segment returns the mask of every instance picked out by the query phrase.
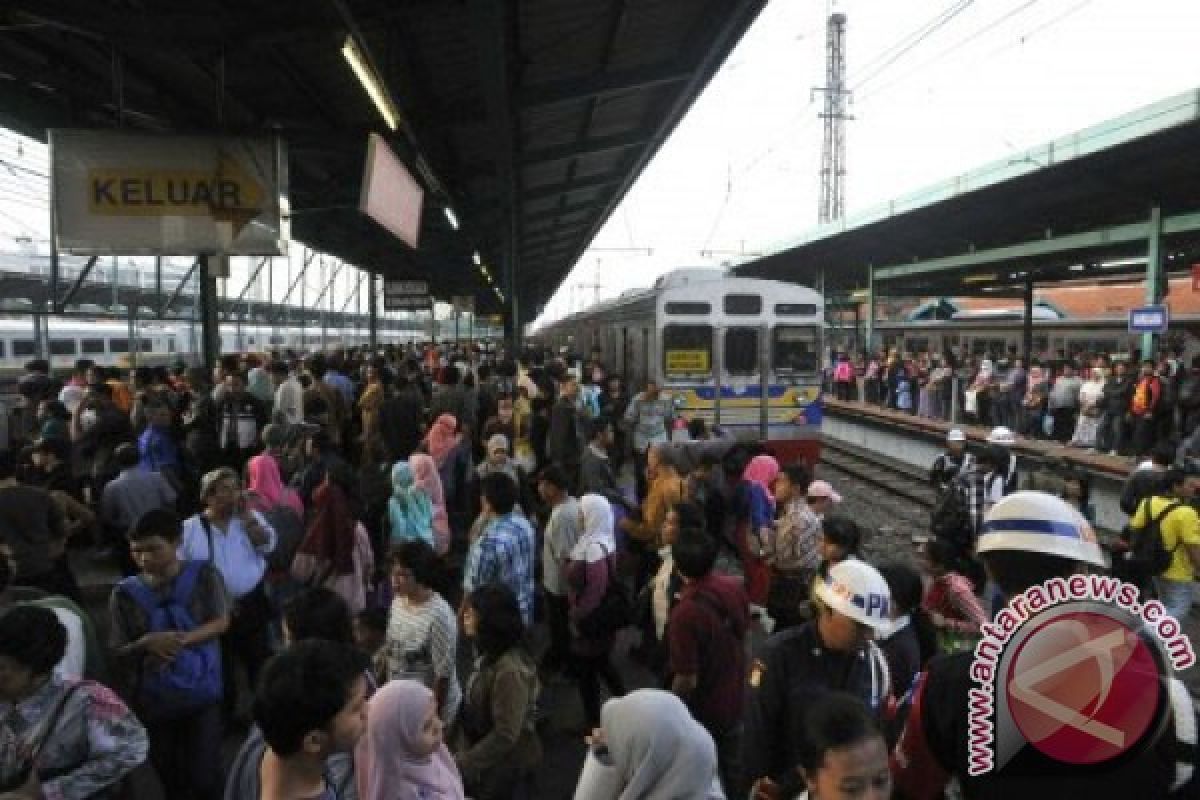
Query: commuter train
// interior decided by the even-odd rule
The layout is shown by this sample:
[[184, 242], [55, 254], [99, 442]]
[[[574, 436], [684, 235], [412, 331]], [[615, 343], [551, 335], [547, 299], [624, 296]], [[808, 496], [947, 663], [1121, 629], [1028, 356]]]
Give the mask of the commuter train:
[[698, 417], [731, 431], [739, 438], [763, 442], [784, 464], [800, 459], [814, 465], [819, 457], [822, 413], [820, 367], [824, 329], [823, 296], [809, 288], [783, 282], [736, 277], [714, 269], [678, 269], [659, 279], [652, 289], [634, 290], [542, 328], [532, 340], [560, 352], [563, 348], [585, 357], [597, 347], [608, 369], [624, 377], [634, 394], [654, 379], [672, 399], [680, 418]]
[[[178, 361], [191, 362], [200, 350], [200, 327], [184, 322], [138, 323], [135, 338], [131, 340], [128, 324], [114, 320], [92, 321], [76, 319], [50, 318], [48, 324], [48, 358], [55, 369], [70, 368], [77, 359], [86, 358], [103, 365], [116, 366], [173, 364]], [[227, 353], [256, 352], [291, 349], [301, 352], [321, 348], [323, 339], [320, 328], [221, 323], [220, 328], [221, 351]], [[0, 318], [0, 372], [20, 370], [26, 362], [39, 355], [32, 319]], [[331, 329], [326, 332], [324, 342], [327, 347], [341, 347], [368, 344], [369, 332], [365, 329]], [[404, 343], [428, 338], [415, 331], [379, 329], [376, 340], [382, 343]]]
[[[1004, 308], [987, 308], [964, 310], [946, 309], [944, 314], [929, 312], [930, 303], [901, 320], [878, 321], [875, 325], [877, 346], [914, 354], [941, 353], [954, 349], [977, 358], [1014, 354], [1023, 355], [1023, 311]], [[1141, 345], [1141, 335], [1129, 332], [1127, 316], [1068, 316], [1048, 304], [1033, 307], [1032, 353], [1038, 357], [1055, 357], [1104, 352], [1119, 360], [1131, 360]], [[1159, 348], [1183, 351], [1187, 360], [1200, 352], [1200, 315], [1189, 313], [1172, 314], [1168, 333], [1160, 338]], [[836, 349], [857, 349], [856, 343], [862, 341], [862, 325], [858, 330], [833, 324], [829, 331], [830, 345]]]

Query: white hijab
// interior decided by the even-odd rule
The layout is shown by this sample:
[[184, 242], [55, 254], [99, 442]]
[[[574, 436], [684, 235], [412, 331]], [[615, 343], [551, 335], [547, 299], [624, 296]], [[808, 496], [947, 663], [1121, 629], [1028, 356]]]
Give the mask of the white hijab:
[[579, 502], [583, 518], [583, 532], [572, 549], [570, 559], [574, 561], [598, 561], [616, 552], [616, 545], [614, 531], [614, 519], [610, 503], [605, 497], [595, 494], [585, 494]]
[[622, 786], [618, 800], [725, 800], [718, 781], [716, 748], [710, 735], [691, 715], [678, 696], [661, 690], [643, 689], [606, 702], [601, 713], [601, 724], [606, 735], [609, 749]]

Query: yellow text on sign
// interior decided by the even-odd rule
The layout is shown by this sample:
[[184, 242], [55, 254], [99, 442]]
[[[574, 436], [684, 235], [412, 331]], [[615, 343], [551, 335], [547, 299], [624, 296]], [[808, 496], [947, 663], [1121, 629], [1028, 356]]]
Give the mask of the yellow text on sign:
[[88, 175], [89, 211], [93, 214], [125, 216], [208, 216], [237, 211], [247, 211], [261, 208], [262, 190], [258, 183], [240, 170], [231, 170], [223, 174], [209, 171], [115, 169], [111, 170], [89, 170]]
[[708, 372], [710, 368], [709, 352], [705, 350], [668, 350], [665, 355], [666, 371], [670, 373], [693, 373]]

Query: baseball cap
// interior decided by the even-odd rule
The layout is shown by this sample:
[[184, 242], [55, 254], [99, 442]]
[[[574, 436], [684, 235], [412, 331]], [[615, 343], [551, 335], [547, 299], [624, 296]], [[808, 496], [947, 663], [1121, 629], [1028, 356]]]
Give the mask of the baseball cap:
[[807, 489], [806, 496], [812, 498], [829, 498], [834, 504], [841, 503], [843, 498], [839, 493], [835, 491], [831, 484], [823, 480], [816, 480], [811, 483]]

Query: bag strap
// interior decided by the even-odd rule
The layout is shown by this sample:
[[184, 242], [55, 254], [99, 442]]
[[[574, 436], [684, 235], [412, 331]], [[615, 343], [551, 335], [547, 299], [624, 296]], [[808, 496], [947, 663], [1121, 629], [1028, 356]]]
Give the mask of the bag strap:
[[66, 687], [56, 703], [53, 710], [48, 716], [35, 741], [29, 748], [27, 758], [30, 764], [35, 763], [46, 743], [57, 727], [61, 716], [69, 700], [79, 689], [79, 682]]
[[199, 517], [206, 534], [208, 546], [208, 563], [215, 565], [215, 556], [214, 539], [211, 524], [204, 512], [200, 512]]

